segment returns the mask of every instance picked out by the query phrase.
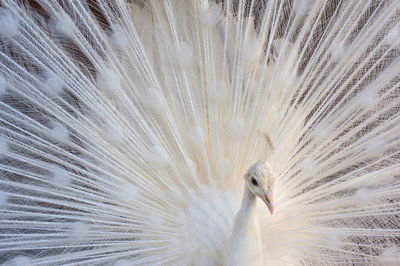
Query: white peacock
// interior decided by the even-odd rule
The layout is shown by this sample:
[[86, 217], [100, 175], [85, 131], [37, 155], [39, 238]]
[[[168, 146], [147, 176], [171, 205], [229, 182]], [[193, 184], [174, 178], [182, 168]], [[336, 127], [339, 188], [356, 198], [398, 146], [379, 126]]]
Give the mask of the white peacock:
[[400, 259], [400, 36], [400, 2], [396, 0], [226, 0], [222, 1], [190, 0], [0, 0], [0, 263], [7, 265], [353, 265], [369, 264], [396, 265]]

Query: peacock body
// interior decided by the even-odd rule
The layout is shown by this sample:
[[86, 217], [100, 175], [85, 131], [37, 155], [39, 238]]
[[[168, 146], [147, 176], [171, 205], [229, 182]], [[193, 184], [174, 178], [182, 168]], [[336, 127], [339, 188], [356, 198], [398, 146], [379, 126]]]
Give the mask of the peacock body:
[[0, 263], [11, 265], [312, 265], [362, 264], [396, 265], [400, 260], [400, 2], [396, 0], [282, 0], [227, 0], [223, 1], [191, 0], [84, 1], [62, 0], [0, 0]]

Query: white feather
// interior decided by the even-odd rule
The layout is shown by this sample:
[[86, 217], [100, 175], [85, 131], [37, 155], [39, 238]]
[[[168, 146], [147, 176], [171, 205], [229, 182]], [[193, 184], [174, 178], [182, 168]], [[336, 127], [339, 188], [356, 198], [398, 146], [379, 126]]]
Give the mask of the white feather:
[[3, 9], [0, 9], [0, 36], [9, 38], [14, 37], [18, 34], [19, 25], [19, 21], [17, 17], [9, 10], [5, 8], [1, 8]]

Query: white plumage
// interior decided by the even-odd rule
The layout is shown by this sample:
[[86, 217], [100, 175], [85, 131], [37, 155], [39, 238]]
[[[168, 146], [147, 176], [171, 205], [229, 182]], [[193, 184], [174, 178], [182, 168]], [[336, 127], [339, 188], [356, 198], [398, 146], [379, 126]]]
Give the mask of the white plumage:
[[0, 8], [0, 263], [7, 265], [276, 265], [395, 264], [400, 260], [400, 115], [400, 2], [396, 0], [334, 1], [292, 0], [277, 1], [241, 0], [210, 1], [148, 0], [29, 1], [1, 0]]

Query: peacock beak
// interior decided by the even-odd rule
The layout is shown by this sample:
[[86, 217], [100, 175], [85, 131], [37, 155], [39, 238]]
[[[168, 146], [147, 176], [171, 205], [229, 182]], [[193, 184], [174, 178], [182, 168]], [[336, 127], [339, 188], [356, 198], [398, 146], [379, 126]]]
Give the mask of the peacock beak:
[[271, 214], [273, 214], [274, 210], [273, 203], [273, 195], [271, 190], [269, 190], [265, 192], [261, 198], [267, 206]]

